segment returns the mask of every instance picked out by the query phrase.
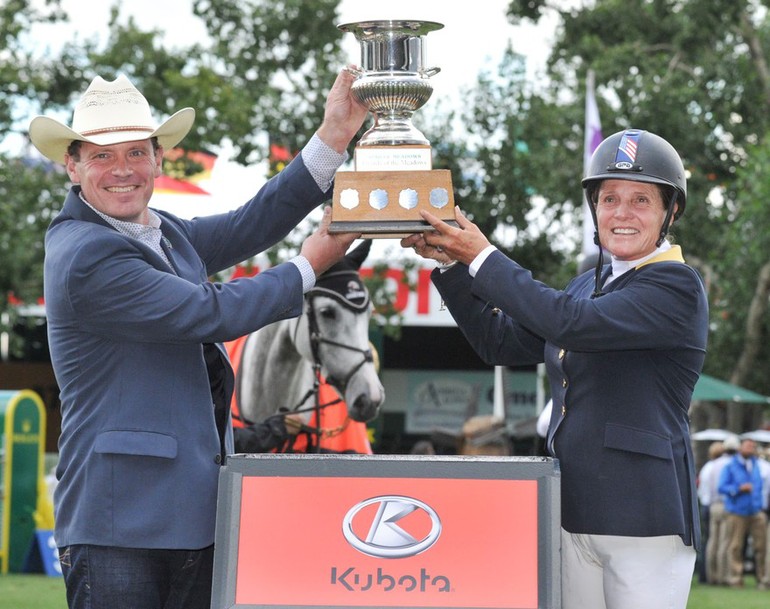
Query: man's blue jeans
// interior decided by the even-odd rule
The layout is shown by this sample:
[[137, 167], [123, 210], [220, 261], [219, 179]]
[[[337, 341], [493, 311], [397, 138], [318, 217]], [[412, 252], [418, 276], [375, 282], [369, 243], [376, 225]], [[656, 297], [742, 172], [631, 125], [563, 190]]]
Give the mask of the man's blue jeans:
[[210, 609], [213, 568], [213, 545], [198, 551], [120, 548], [91, 545], [74, 545], [60, 549], [60, 560], [66, 586], [69, 609]]

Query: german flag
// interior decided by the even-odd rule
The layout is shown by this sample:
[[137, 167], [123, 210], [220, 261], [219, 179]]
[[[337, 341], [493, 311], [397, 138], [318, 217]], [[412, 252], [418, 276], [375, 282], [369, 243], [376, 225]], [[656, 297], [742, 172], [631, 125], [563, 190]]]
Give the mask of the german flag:
[[211, 193], [189, 181], [173, 178], [167, 175], [160, 175], [155, 180], [154, 192], [160, 194], [176, 194], [199, 195], [207, 195]]

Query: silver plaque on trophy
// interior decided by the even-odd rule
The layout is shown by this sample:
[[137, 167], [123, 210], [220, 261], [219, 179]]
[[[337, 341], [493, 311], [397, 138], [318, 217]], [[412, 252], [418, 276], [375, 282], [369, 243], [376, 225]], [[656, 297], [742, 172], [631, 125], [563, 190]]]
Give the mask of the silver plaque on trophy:
[[360, 45], [361, 53], [360, 69], [352, 88], [352, 95], [373, 114], [373, 125], [355, 145], [354, 171], [340, 171], [336, 174], [330, 232], [360, 232], [371, 238], [392, 238], [426, 230], [430, 226], [420, 217], [419, 210], [425, 209], [454, 225], [454, 201], [450, 171], [433, 169], [430, 142], [412, 123], [412, 115], [427, 102], [433, 91], [430, 78], [441, 70], [436, 67], [427, 67], [425, 39], [428, 33], [443, 28], [442, 24], [426, 21], [382, 20], [350, 23], [337, 26], [341, 31], [353, 33]]

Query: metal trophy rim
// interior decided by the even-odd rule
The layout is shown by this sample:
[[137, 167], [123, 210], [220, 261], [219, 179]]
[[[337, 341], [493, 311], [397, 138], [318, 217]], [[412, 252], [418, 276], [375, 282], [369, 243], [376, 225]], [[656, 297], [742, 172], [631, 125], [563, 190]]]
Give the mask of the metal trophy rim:
[[444, 24], [432, 21], [412, 20], [368, 20], [363, 21], [343, 23], [336, 26], [340, 31], [352, 33], [358, 38], [358, 33], [371, 34], [365, 33], [371, 30], [372, 35], [376, 30], [387, 31], [408, 31], [420, 36], [443, 28]]

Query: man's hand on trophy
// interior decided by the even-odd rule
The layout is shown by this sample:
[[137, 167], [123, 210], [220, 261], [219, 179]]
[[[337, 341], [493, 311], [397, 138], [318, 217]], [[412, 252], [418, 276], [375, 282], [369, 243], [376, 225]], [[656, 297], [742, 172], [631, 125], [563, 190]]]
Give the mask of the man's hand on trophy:
[[353, 65], [351, 69], [343, 68], [337, 76], [327, 98], [323, 120], [317, 132], [322, 141], [335, 150], [340, 153], [344, 152], [352, 139], [361, 127], [368, 113], [367, 108], [360, 104], [351, 94], [351, 88], [356, 79]]
[[421, 256], [435, 260], [443, 264], [458, 261], [468, 265], [473, 261], [480, 252], [491, 244], [476, 225], [466, 218], [458, 206], [454, 208], [455, 215], [459, 228], [455, 228], [427, 211], [421, 210], [419, 215], [430, 224], [433, 230], [411, 235], [401, 240], [401, 246], [406, 247], [411, 247]]
[[301, 247], [300, 254], [306, 258], [310, 264], [317, 277], [329, 268], [343, 257], [352, 243], [362, 235], [358, 233], [329, 233], [328, 229], [331, 222], [331, 207], [326, 206], [323, 210], [324, 214], [320, 225], [315, 232], [306, 238]]

